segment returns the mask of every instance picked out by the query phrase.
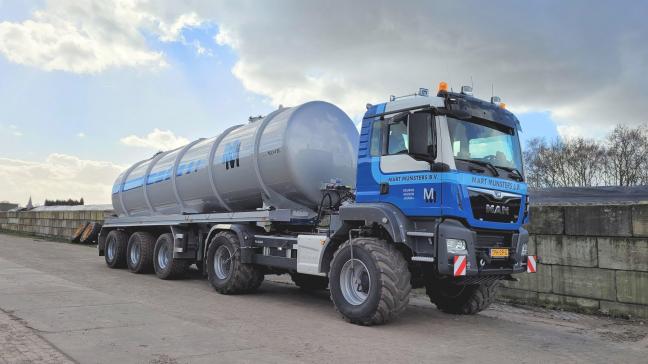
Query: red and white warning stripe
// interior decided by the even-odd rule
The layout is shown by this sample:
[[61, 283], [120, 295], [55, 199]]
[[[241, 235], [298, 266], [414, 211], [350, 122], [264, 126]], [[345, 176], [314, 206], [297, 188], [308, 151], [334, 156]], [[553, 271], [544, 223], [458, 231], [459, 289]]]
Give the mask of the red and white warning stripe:
[[527, 259], [527, 272], [530, 273], [536, 273], [537, 269], [537, 267], [536, 256], [528, 256]]
[[460, 255], [456, 256], [454, 256], [454, 276], [456, 277], [461, 276], [465, 276], [466, 274], [466, 256]]

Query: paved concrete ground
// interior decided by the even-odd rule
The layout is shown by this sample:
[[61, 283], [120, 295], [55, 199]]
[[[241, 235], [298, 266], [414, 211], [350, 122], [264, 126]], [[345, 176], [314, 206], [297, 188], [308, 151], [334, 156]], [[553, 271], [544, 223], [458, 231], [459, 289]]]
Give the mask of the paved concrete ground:
[[123, 270], [109, 270], [93, 248], [0, 234], [0, 362], [40, 361], [58, 363], [69, 359], [82, 363], [203, 363], [226, 362], [284, 363], [319, 362], [412, 362], [547, 363], [564, 362], [611, 363], [645, 363], [648, 356], [648, 328], [640, 323], [555, 311], [497, 305], [477, 316], [454, 316], [441, 313], [423, 297], [414, 297], [409, 308], [399, 320], [381, 327], [360, 327], [345, 323], [337, 315], [325, 292], [309, 294], [285, 283], [265, 282], [256, 295], [224, 296], [216, 293], [196, 274], [182, 281], [162, 281], [151, 275], [135, 275]]

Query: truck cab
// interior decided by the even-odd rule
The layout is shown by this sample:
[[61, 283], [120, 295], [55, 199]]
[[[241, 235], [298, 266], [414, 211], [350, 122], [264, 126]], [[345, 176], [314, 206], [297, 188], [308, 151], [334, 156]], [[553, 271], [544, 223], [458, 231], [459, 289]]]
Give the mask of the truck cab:
[[361, 127], [358, 154], [356, 196], [356, 205], [342, 207], [339, 212], [344, 220], [353, 221], [353, 215], [370, 215], [367, 210], [374, 210], [374, 222], [390, 232], [391, 239], [406, 245], [405, 254], [410, 255], [413, 282], [420, 281], [423, 286], [434, 280], [457, 284], [467, 284], [511, 278], [510, 274], [526, 272], [528, 233], [522, 226], [528, 222], [528, 196], [524, 176], [519, 138], [520, 122], [495, 96], [490, 103], [473, 97], [470, 87], [463, 87], [460, 93], [450, 92], [442, 82], [437, 95], [429, 97], [423, 92], [376, 105], [368, 105]]

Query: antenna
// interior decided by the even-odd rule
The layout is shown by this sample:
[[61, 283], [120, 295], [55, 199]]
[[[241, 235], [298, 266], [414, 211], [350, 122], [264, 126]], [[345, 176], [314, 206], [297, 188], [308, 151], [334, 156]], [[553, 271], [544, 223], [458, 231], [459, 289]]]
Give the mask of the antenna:
[[473, 90], [474, 92], [474, 87], [473, 78], [471, 74], [470, 79], [471, 83], [471, 87]]
[[494, 97], [494, 85], [492, 81], [491, 84], [491, 98]]

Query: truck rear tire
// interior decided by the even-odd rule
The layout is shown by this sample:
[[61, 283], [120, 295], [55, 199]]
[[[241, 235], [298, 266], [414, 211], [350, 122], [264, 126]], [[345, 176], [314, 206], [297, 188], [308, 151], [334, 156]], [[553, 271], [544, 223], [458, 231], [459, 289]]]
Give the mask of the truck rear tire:
[[426, 286], [426, 292], [432, 303], [436, 305], [438, 309], [446, 313], [455, 314], [472, 315], [487, 309], [491, 303], [495, 300], [497, 289], [499, 285], [499, 281], [469, 285], [458, 285], [436, 281]]
[[215, 235], [208, 249], [207, 256], [207, 266], [208, 280], [214, 289], [220, 293], [225, 294], [233, 294], [248, 293], [254, 291], [260, 286], [264, 279], [263, 271], [258, 267], [254, 265], [241, 263], [240, 243], [236, 235], [230, 232], [224, 231]]
[[147, 232], [135, 232], [129, 239], [126, 251], [127, 263], [128, 270], [134, 273], [147, 273], [151, 271], [153, 263], [153, 251], [155, 244], [155, 237], [151, 234]]
[[127, 233], [121, 230], [111, 230], [106, 238], [105, 249], [105, 261], [109, 268], [122, 268], [126, 266], [126, 249], [128, 241], [128, 237]]
[[382, 324], [394, 318], [404, 311], [408, 304], [411, 288], [410, 279], [411, 275], [406, 261], [400, 252], [391, 244], [383, 240], [372, 238], [358, 238], [353, 241], [353, 259], [351, 259], [351, 245], [346, 241], [334, 254], [331, 264], [329, 276], [331, 298], [336, 308], [346, 320], [352, 323], [366, 326]]
[[189, 261], [186, 261], [173, 258], [174, 240], [172, 233], [166, 233], [161, 235], [160, 235], [155, 244], [155, 247], [153, 253], [153, 264], [155, 272], [158, 278], [166, 280], [175, 279], [181, 277], [185, 272], [188, 266]]
[[328, 287], [329, 281], [327, 277], [322, 276], [318, 276], [306, 274], [296, 273], [291, 273], [291, 277], [294, 283], [300, 288], [304, 290], [323, 290]]

